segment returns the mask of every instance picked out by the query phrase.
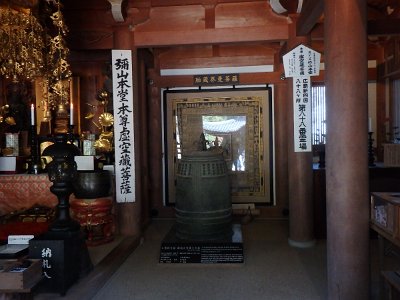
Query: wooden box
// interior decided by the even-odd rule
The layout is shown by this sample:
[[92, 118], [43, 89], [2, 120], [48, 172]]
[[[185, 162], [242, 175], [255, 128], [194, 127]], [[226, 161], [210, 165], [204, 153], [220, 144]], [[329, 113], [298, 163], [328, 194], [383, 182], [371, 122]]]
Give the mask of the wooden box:
[[373, 225], [377, 227], [387, 235], [391, 238], [400, 239], [400, 224], [399, 220], [400, 214], [400, 193], [379, 192], [375, 192], [371, 194], [371, 214], [370, 218]]
[[385, 144], [383, 145], [384, 149], [384, 166], [387, 167], [396, 167], [400, 166], [400, 144]]
[[8, 259], [0, 260], [0, 292], [27, 292], [41, 280], [42, 276], [42, 263], [41, 259], [28, 259], [24, 260]]

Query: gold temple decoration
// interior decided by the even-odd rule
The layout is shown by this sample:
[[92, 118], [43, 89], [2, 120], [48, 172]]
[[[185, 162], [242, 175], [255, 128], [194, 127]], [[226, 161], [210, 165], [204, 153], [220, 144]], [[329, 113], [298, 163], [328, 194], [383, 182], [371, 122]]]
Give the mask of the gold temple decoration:
[[8, 104], [4, 105], [5, 106], [0, 107], [0, 124], [4, 122], [9, 125], [14, 126], [12, 125], [16, 125], [16, 121], [15, 121], [14, 117], [13, 117], [9, 115], [10, 111], [10, 108]]
[[107, 112], [105, 112], [101, 114], [99, 118], [99, 123], [103, 126], [107, 127], [112, 126], [114, 122], [114, 118], [112, 114]]
[[[68, 32], [61, 10], [61, 0], [47, 0], [42, 3], [48, 8], [41, 10], [37, 1], [2, 1], [0, 5], [0, 75], [10, 79], [15, 82], [23, 80], [33, 80], [37, 77], [42, 77], [42, 95], [41, 104], [44, 111], [45, 122], [50, 124], [51, 115], [50, 111], [55, 110], [56, 122], [55, 133], [68, 131], [68, 112], [65, 116], [65, 109], [70, 103], [70, 84], [72, 73], [67, 59], [69, 52], [65, 39]], [[45, 21], [46, 17], [50, 22]]]
[[6, 117], [5, 122], [9, 125], [16, 125], [16, 123], [14, 117], [10, 116], [8, 117]]
[[91, 112], [87, 113], [87, 115], [85, 117], [85, 119], [92, 119], [94, 117], [94, 113], [92, 112]]
[[43, 81], [44, 87], [47, 90], [44, 99], [49, 109], [57, 109], [61, 105], [67, 106], [70, 100], [70, 84], [72, 72], [71, 72], [69, 63], [66, 61], [69, 54], [69, 50], [66, 44], [65, 38], [68, 32], [68, 29], [64, 21], [61, 11], [61, 5], [59, 0], [50, 1], [55, 5], [56, 11], [50, 16], [56, 33], [53, 37], [47, 35], [48, 53], [46, 56], [46, 67], [45, 80]]
[[[94, 146], [97, 152], [102, 153], [109, 153], [113, 151], [113, 132], [114, 118], [113, 114], [107, 111], [107, 107], [110, 100], [112, 96], [109, 92], [103, 89], [98, 92], [97, 97], [98, 102], [99, 100], [99, 105], [97, 106], [87, 103], [91, 107], [96, 111], [98, 107], [102, 107], [103, 111], [100, 115], [98, 119], [98, 123], [92, 120], [93, 124], [100, 130], [99, 138], [95, 141]], [[87, 119], [91, 119], [95, 116], [93, 112], [89, 112], [85, 118]]]
[[1, 107], [0, 108], [0, 123], [2, 123], [5, 119], [8, 116], [6, 116], [9, 112], [9, 105], [7, 104]]
[[44, 30], [36, 18], [32, 14], [30, 10], [21, 8], [17, 10], [9, 7], [0, 7], [0, 75], [10, 78], [14, 81], [18, 81], [22, 79], [32, 80], [34, 77], [42, 75], [43, 71], [44, 63], [43, 53], [45, 48], [44, 38]]
[[66, 61], [69, 54], [69, 50], [66, 43], [65, 38], [68, 32], [61, 10], [61, 5], [60, 0], [51, 0], [47, 3], [54, 6], [55, 10], [50, 17], [52, 21], [53, 27], [51, 31], [56, 33], [51, 37], [49, 33], [46, 36], [47, 53], [45, 57], [45, 62], [46, 68], [43, 76], [42, 87], [42, 92], [43, 98], [41, 102], [44, 108], [44, 115], [47, 116], [47, 123], [51, 117], [50, 110], [55, 110], [55, 123], [54, 133], [67, 133], [69, 121], [67, 107], [70, 101], [71, 72], [69, 63]]
[[95, 141], [95, 148], [100, 152], [111, 152], [112, 150], [113, 131], [111, 129], [114, 123], [114, 118], [112, 114], [107, 112], [103, 112], [99, 117], [99, 122], [101, 126], [101, 132], [99, 136], [99, 139]]
[[94, 146], [96, 150], [100, 153], [107, 153], [112, 151], [112, 147], [111, 142], [107, 139], [101, 138], [103, 139], [100, 139], [96, 140]]

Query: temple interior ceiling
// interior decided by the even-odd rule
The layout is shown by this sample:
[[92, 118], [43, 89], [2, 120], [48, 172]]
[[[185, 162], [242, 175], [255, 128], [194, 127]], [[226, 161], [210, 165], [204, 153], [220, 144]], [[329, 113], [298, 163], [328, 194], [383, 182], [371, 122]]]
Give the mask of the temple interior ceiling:
[[[211, 65], [216, 67], [229, 65], [233, 60], [239, 67], [247, 64], [254, 65], [275, 64], [279, 63], [276, 59], [288, 51], [286, 44], [289, 35], [288, 28], [294, 17], [298, 18], [296, 32], [311, 36], [311, 46], [318, 51], [323, 53], [324, 26], [324, 12], [323, 1], [319, 0], [290, 1], [286, 0], [175, 0], [170, 1], [156, 0], [109, 0], [65, 1], [61, 0], [65, 17], [69, 30], [67, 38], [71, 51], [108, 50], [114, 48], [113, 37], [115, 28], [121, 25], [128, 25], [134, 33], [134, 47], [148, 49], [159, 57], [161, 66], [166, 68], [184, 66], [194, 67]], [[369, 47], [375, 48], [377, 44], [386, 42], [387, 37], [400, 34], [400, 2], [396, 0], [367, 0], [367, 10]], [[0, 5], [30, 9], [35, 13], [40, 9], [40, 0], [0, 0]]]

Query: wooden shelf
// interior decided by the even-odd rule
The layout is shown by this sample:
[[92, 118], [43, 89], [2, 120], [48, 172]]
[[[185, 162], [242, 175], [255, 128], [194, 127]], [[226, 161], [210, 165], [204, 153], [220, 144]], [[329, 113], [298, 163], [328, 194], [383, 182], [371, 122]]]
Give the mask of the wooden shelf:
[[371, 194], [371, 208], [370, 213], [371, 227], [380, 234], [395, 244], [400, 246], [400, 224], [399, 220], [400, 212], [400, 193], [391, 193], [375, 192]]

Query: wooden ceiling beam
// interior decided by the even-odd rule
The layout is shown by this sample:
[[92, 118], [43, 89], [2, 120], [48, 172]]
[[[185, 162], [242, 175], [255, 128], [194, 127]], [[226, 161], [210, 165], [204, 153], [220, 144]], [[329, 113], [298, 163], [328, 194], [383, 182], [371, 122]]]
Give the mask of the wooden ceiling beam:
[[234, 56], [212, 57], [195, 57], [191, 58], [177, 59], [172, 61], [168, 60], [160, 60], [160, 69], [181, 69], [204, 68], [227, 67], [232, 67], [234, 61], [234, 66], [269, 65], [273, 65], [274, 61], [272, 56], [268, 57], [259, 55], [260, 56], [256, 56]]
[[135, 31], [134, 34], [135, 47], [159, 47], [183, 45], [208, 44], [218, 44], [233, 43], [254, 42], [267, 41], [271, 42], [289, 39], [288, 38], [288, 27], [284, 25], [277, 25], [273, 27], [265, 26], [252, 27], [234, 28], [223, 28], [174, 31]]
[[[175, 6], [199, 5], [207, 5], [214, 4], [214, 5], [222, 3], [228, 3], [249, 2], [262, 2], [266, 0], [167, 0], [169, 1], [163, 0], [150, 0], [151, 4], [151, 7]], [[134, 8], [135, 4], [135, 1], [130, 0], [132, 1], [132, 5]]]
[[385, 19], [373, 20], [369, 20], [367, 24], [367, 31], [369, 36], [374, 36], [372, 35], [378, 36], [399, 35], [400, 33], [400, 19], [396, 19], [386, 18]]
[[297, 23], [296, 28], [298, 36], [303, 36], [308, 35], [317, 23], [320, 18], [323, 14], [324, 8], [324, 0], [306, 0], [304, 4]]
[[0, 0], [0, 5], [3, 6], [8, 7], [6, 6], [28, 8], [33, 8], [37, 6], [39, 1], [37, 0]]

